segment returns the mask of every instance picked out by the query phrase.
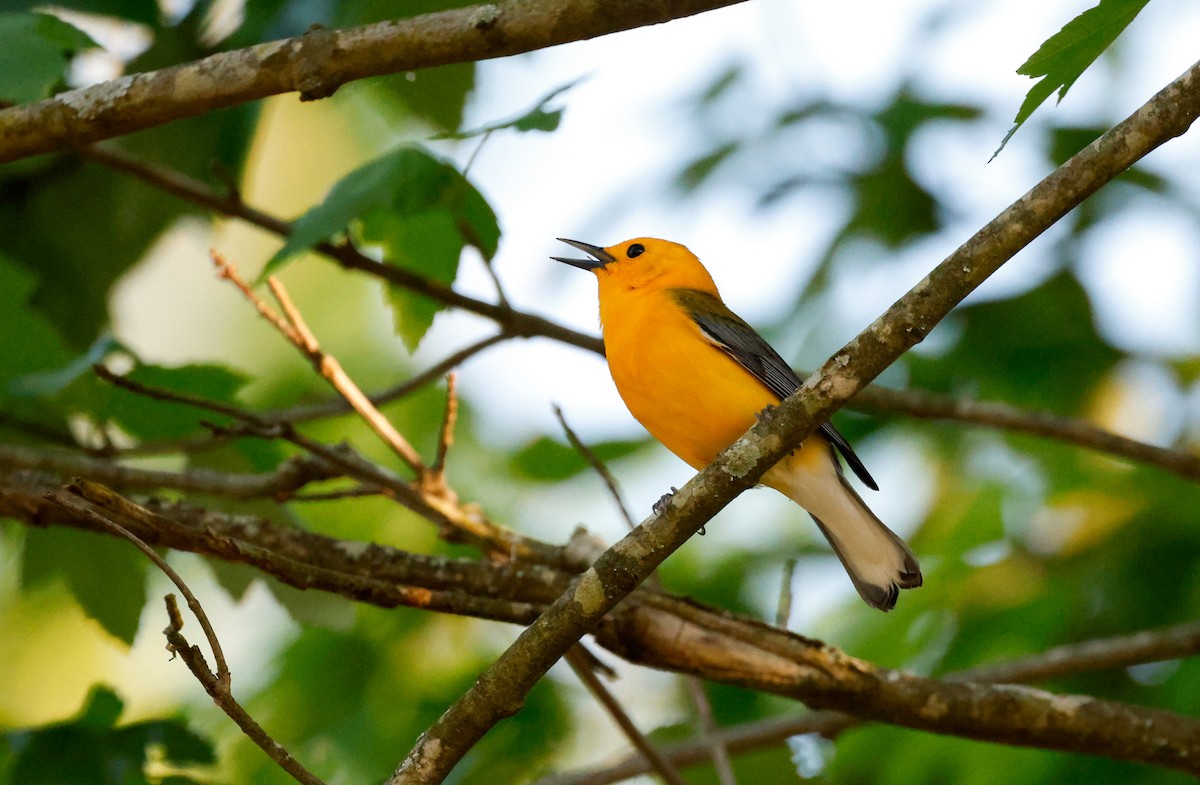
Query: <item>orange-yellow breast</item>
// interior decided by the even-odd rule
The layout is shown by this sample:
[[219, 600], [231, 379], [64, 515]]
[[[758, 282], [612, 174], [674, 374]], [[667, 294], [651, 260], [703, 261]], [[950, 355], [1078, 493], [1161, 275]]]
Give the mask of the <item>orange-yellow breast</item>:
[[700, 469], [753, 425], [756, 413], [779, 400], [733, 359], [705, 339], [697, 325], [663, 289], [624, 291], [620, 297], [607, 297], [601, 289], [601, 313], [608, 364], [618, 390], [632, 414], [658, 440], [693, 467]]

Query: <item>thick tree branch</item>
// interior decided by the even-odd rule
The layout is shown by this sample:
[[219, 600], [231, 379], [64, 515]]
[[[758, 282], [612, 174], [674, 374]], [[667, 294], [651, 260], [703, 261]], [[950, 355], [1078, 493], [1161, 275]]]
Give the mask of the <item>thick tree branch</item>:
[[44, 153], [64, 150], [281, 93], [299, 92], [302, 101], [327, 97], [341, 85], [358, 79], [448, 64], [496, 58], [680, 18], [728, 5], [737, 0], [613, 0], [600, 4], [583, 0], [499, 0], [489, 3], [341, 30], [312, 30], [302, 36], [212, 55], [201, 60], [70, 91], [37, 103], [0, 110], [0, 163]]
[[[999, 683], [1035, 683], [1088, 672], [1120, 668], [1193, 656], [1200, 651], [1200, 622], [1188, 622], [1166, 628], [1069, 644], [1007, 662], [987, 665], [948, 675], [943, 679]], [[683, 767], [707, 763], [711, 744], [725, 744], [731, 752], [740, 753], [776, 745], [793, 736], [815, 733], [831, 738], [861, 723], [859, 718], [834, 711], [817, 711], [796, 716], [776, 717], [719, 730], [685, 741], [661, 745], [659, 751], [676, 765]], [[651, 771], [642, 756], [634, 755], [607, 767], [550, 776], [537, 781], [536, 785], [610, 785]]]
[[[155, 500], [138, 505], [95, 483], [82, 483], [87, 502], [111, 516], [141, 540], [152, 545], [218, 557], [231, 562], [247, 564], [294, 588], [322, 590], [382, 607], [402, 606], [523, 624], [529, 623], [566, 584], [570, 575], [536, 565], [507, 566], [413, 554], [385, 546], [335, 539], [293, 528], [276, 526], [258, 516], [220, 513], [186, 504]], [[0, 515], [38, 526], [58, 525], [108, 533], [93, 521], [47, 500], [63, 483], [60, 477], [28, 472], [0, 473]]]
[[112, 461], [65, 450], [51, 450], [0, 444], [0, 472], [11, 470], [48, 471], [64, 477], [81, 476], [119, 488], [131, 490], [150, 490], [167, 489], [241, 500], [266, 497], [285, 498], [309, 483], [343, 476], [343, 472], [318, 459], [310, 457], [294, 457], [284, 462], [274, 471], [257, 474], [239, 474], [199, 468], [191, 468], [178, 472], [148, 469], [120, 464]]
[[[1063, 647], [1007, 665], [987, 667], [959, 675], [977, 680], [963, 688], [883, 669], [849, 657], [838, 650], [750, 619], [643, 588], [609, 617], [597, 632], [600, 643], [631, 661], [797, 698], [813, 705], [835, 707], [864, 717], [973, 737], [1061, 749], [1080, 749], [1072, 743], [1085, 743], [1087, 752], [1180, 766], [1174, 755], [1191, 743], [1200, 744], [1200, 723], [1163, 712], [1090, 699], [990, 689], [977, 682], [996, 679], [1033, 680], [1091, 669], [1122, 666], [1195, 654], [1200, 645], [1200, 624]], [[528, 624], [569, 581], [569, 574], [535, 565], [512, 566], [415, 555], [382, 546], [342, 541], [291, 528], [279, 528], [255, 516], [230, 516], [176, 504], [138, 505], [90, 483], [80, 487], [87, 502], [150, 544], [194, 551], [253, 565], [295, 587], [325, 590], [385, 607], [398, 605]], [[46, 499], [58, 479], [28, 474], [0, 475], [0, 513], [37, 525], [65, 525], [95, 530], [96, 522]], [[794, 726], [834, 733], [856, 720], [826, 712], [805, 720], [817, 726]], [[987, 712], [1001, 709], [1039, 719], [1025, 729], [1010, 721], [986, 719]], [[931, 719], [920, 714], [918, 700], [937, 706], [944, 689], [951, 689], [947, 713]], [[1147, 728], [1163, 732], [1163, 745], [1152, 747], [1158, 758], [1147, 758], [1139, 740]], [[1092, 727], [1088, 717], [1124, 718]], [[1092, 713], [1063, 719], [1086, 703]], [[1057, 730], [1039, 723], [1046, 718]]]
[[[476, 683], [424, 733], [389, 781], [389, 785], [439, 783], [495, 723], [519, 710], [527, 693], [553, 663], [647, 577], [660, 563], [740, 492], [754, 485], [763, 473], [903, 353], [924, 338], [949, 311], [1020, 250], [1088, 196], [1159, 145], [1185, 132], [1200, 112], [1200, 67], [1198, 63], [1132, 115], [1072, 158], [984, 227], [833, 357], [797, 391], [681, 489], [661, 511], [609, 550], [484, 672]], [[1061, 702], [1046, 693], [995, 695], [971, 685], [952, 685], [939, 705], [954, 706], [953, 713], [933, 712], [920, 703], [935, 696], [923, 679], [889, 681], [890, 673], [863, 674], [856, 665], [837, 669], [837, 675], [851, 680], [842, 695], [854, 713], [923, 728], [1000, 741], [1013, 741], [1022, 730], [1014, 721], [1038, 723], [1025, 729], [1024, 743], [1125, 757], [1153, 755], [1164, 765], [1188, 767], [1200, 754], [1200, 736], [1181, 741], [1172, 715], [1146, 718], [1147, 734], [1131, 741], [1100, 737], [1074, 721], [1086, 717], [1108, 729], [1133, 719], [1121, 710], [1094, 700]], [[819, 707], [830, 705], [816, 697], [832, 674], [802, 667], [786, 693]]]

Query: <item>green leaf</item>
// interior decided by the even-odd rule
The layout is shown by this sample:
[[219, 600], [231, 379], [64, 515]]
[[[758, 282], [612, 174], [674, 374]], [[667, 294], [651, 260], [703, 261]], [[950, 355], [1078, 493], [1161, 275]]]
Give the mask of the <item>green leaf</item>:
[[75, 51], [98, 46], [89, 36], [55, 16], [43, 13], [0, 13], [0, 102], [18, 104], [36, 101], [47, 97], [63, 84], [65, 70]]
[[84, 611], [112, 635], [127, 644], [132, 643], [145, 599], [147, 560], [132, 544], [115, 538], [64, 528], [31, 531], [26, 540], [23, 554], [22, 581], [25, 586], [33, 586], [61, 576]]
[[[417, 148], [401, 148], [355, 170], [337, 183], [323, 202], [296, 220], [289, 242], [267, 263], [263, 276], [273, 274], [297, 253], [349, 229], [360, 241], [382, 248], [386, 261], [448, 286], [454, 280], [462, 250], [469, 245], [475, 247], [487, 261], [495, 254], [501, 234], [495, 215], [483, 197], [453, 166]], [[387, 295], [394, 309], [397, 330], [410, 350], [414, 349], [443, 305], [393, 287]]]
[[[588, 469], [588, 464], [575, 448], [544, 436], [532, 441], [519, 450], [511, 459], [511, 466], [517, 473], [529, 479], [542, 482], [558, 482], [574, 476]], [[589, 449], [604, 463], [614, 461], [632, 454], [650, 442], [646, 440], [612, 441], [589, 445]]]
[[1015, 132], [1049, 96], [1057, 90], [1059, 102], [1078, 78], [1115, 40], [1145, 6], [1148, 0], [1100, 0], [1099, 4], [1071, 20], [1058, 32], [1042, 43], [1038, 50], [1017, 69], [1017, 73], [1033, 78], [1042, 77], [1029, 91], [1016, 116], [1014, 124], [993, 156], [1001, 151]]
[[353, 89], [363, 91], [374, 99], [377, 106], [394, 115], [394, 122], [408, 124], [415, 115], [430, 123], [435, 128], [449, 131], [457, 128], [462, 121], [467, 99], [475, 84], [475, 63], [458, 63], [416, 71], [391, 75], [354, 84]]
[[[365, 241], [383, 246], [387, 260], [403, 267], [420, 270], [428, 278], [447, 285], [454, 281], [463, 244], [461, 236], [451, 215], [445, 211], [428, 212], [401, 219], [389, 212], [376, 210], [364, 217], [362, 224], [362, 236]], [[385, 293], [392, 308], [395, 328], [410, 352], [414, 351], [431, 324], [436, 314], [443, 306], [437, 302], [398, 286], [388, 286]]]
[[110, 334], [104, 333], [82, 354], [77, 356], [61, 367], [30, 374], [14, 379], [9, 383], [9, 391], [15, 396], [25, 396], [48, 397], [62, 392], [79, 380], [92, 375], [92, 367], [103, 360], [107, 354], [123, 347]]

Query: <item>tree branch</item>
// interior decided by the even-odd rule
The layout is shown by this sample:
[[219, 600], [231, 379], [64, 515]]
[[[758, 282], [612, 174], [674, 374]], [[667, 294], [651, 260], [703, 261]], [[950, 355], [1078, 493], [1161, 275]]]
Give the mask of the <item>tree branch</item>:
[[[389, 785], [439, 783], [496, 722], [520, 709], [525, 695], [559, 657], [594, 626], [669, 555], [740, 492], [756, 484], [762, 474], [903, 353], [925, 337], [949, 311], [1020, 250], [1088, 196], [1159, 145], [1185, 132], [1200, 112], [1200, 62], [1133, 114], [1080, 152], [990, 222], [834, 356], [800, 388], [681, 489], [660, 512], [603, 554], [420, 738], [389, 781]], [[932, 712], [920, 702], [935, 697], [926, 679], [888, 681], [891, 673], [877, 672], [864, 680], [855, 668], [839, 668], [836, 674], [847, 679], [843, 709], [917, 727], [996, 741], [1023, 739], [1023, 743], [1145, 760], [1148, 754], [1161, 764], [1193, 769], [1200, 758], [1200, 725], [1189, 740], [1172, 714], [1154, 713], [1144, 719], [1148, 734], [1122, 739], [1105, 734], [1117, 723], [1133, 721], [1124, 709], [1090, 699], [1061, 701], [1046, 693], [987, 692], [972, 685], [948, 685], [937, 706], [954, 706], [953, 712]], [[825, 701], [815, 697], [829, 675], [804, 667], [787, 693], [820, 707]], [[1084, 718], [1100, 726], [1077, 724]], [[1037, 723], [1026, 728], [1013, 721]]]
[[174, 472], [123, 465], [112, 461], [65, 450], [50, 450], [4, 444], [0, 444], [0, 470], [48, 471], [64, 477], [81, 476], [119, 488], [133, 490], [169, 489], [241, 500], [266, 497], [284, 498], [310, 483], [344, 476], [342, 471], [319, 459], [305, 456], [289, 458], [273, 471], [257, 474], [241, 474], [198, 468]]
[[914, 417], [968, 423], [994, 429], [1038, 436], [1150, 465], [1194, 481], [1200, 481], [1200, 456], [1183, 451], [1151, 445], [1121, 436], [1082, 420], [1057, 416], [1046, 412], [1022, 410], [1006, 404], [955, 398], [917, 390], [899, 391], [872, 385], [863, 390], [850, 405], [854, 408], [869, 411], [899, 411]]
[[[232, 405], [210, 401], [193, 395], [152, 387], [115, 374], [98, 364], [93, 371], [103, 379], [117, 386], [154, 399], [182, 404], [220, 413], [238, 421], [238, 435], [250, 434], [268, 439], [283, 439], [305, 450], [318, 459], [365, 484], [380, 488], [384, 494], [438, 526], [442, 537], [450, 541], [467, 542], [494, 556], [558, 565], [561, 559], [582, 559], [586, 554], [555, 546], [519, 534], [491, 521], [474, 505], [460, 503], [452, 494], [428, 493], [422, 485], [406, 482], [384, 468], [363, 458], [346, 445], [332, 446], [306, 436], [286, 422], [267, 421], [261, 416]], [[221, 427], [209, 425], [220, 433]], [[224, 429], [231, 434], [235, 429]]]
[[[508, 337], [544, 336], [603, 355], [603, 345], [598, 337], [581, 333], [534, 314], [517, 310], [503, 304], [494, 304], [461, 294], [450, 287], [399, 266], [382, 263], [363, 255], [352, 244], [321, 242], [312, 249], [346, 269], [363, 272], [441, 303], [476, 313], [498, 323]], [[293, 231], [289, 222], [247, 205], [235, 194], [222, 193], [180, 172], [142, 162], [113, 148], [96, 146], [82, 149], [81, 154], [98, 163], [131, 175], [152, 186], [190, 202], [227, 216], [239, 218], [283, 238]]]
[[0, 163], [78, 146], [281, 93], [299, 92], [302, 101], [328, 97], [341, 85], [357, 79], [448, 64], [496, 58], [684, 17], [727, 5], [737, 0], [615, 0], [602, 4], [579, 0], [499, 0], [489, 3], [341, 30], [313, 29], [301, 36], [214, 55], [197, 61], [65, 92], [44, 101], [0, 110]]
[[[1120, 668], [1193, 656], [1200, 651], [1200, 622], [1189, 622], [1165, 628], [1068, 644], [1008, 662], [981, 666], [942, 677], [951, 680], [970, 680], [984, 682], [1034, 683], [1088, 672]], [[861, 723], [861, 719], [835, 711], [816, 711], [797, 716], [776, 717], [718, 730], [684, 741], [661, 745], [658, 751], [679, 767], [707, 763], [713, 743], [724, 744], [732, 753], [741, 753], [779, 744], [794, 736], [814, 733], [831, 738]], [[639, 754], [606, 767], [550, 776], [537, 781], [534, 785], [610, 785], [651, 771]]]
[[[1043, 412], [1029, 412], [1003, 403], [963, 400], [918, 390], [896, 390], [872, 384], [863, 389], [847, 406], [869, 412], [896, 411], [922, 418], [955, 421], [1049, 438], [1157, 467], [1188, 479], [1200, 480], [1200, 457], [1184, 451], [1155, 446], [1114, 434], [1085, 421]], [[350, 245], [322, 243], [314, 249], [348, 269], [360, 270], [448, 305], [462, 308], [496, 321], [506, 333], [516, 336], [543, 336], [603, 355], [603, 341], [526, 312], [462, 296], [448, 287], [392, 265], [385, 265], [361, 254]], [[191, 202], [243, 220], [285, 237], [291, 232], [289, 223], [249, 207], [235, 196], [223, 195], [184, 174], [144, 163], [113, 149], [94, 147], [83, 152], [86, 156]], [[286, 416], [290, 420], [308, 419]]]
[[[880, 669], [832, 648], [750, 619], [643, 588], [607, 618], [597, 633], [599, 643], [630, 661], [784, 695], [899, 724], [993, 740], [1063, 749], [1081, 749], [1071, 743], [1086, 743], [1084, 751], [1144, 761], [1147, 749], [1159, 756], [1151, 762], [1179, 765], [1171, 756], [1189, 744], [1200, 744], [1200, 723], [1165, 712], [1084, 698], [985, 687], [980, 680], [1049, 678], [1088, 669], [1115, 667], [1194, 654], [1200, 646], [1200, 622], [1160, 631], [1066, 646], [1013, 663], [973, 670], [959, 676], [976, 679], [951, 696], [946, 712], [930, 719], [921, 707], [941, 706], [942, 690], [951, 684]], [[295, 587], [326, 590], [385, 607], [400, 605], [527, 624], [558, 594], [571, 576], [533, 564], [519, 567], [415, 555], [382, 546], [342, 541], [296, 529], [275, 527], [258, 517], [225, 515], [178, 504], [137, 505], [94, 484], [80, 483], [81, 494], [100, 511], [108, 511], [137, 536], [151, 544], [204, 553], [253, 565]], [[37, 525], [64, 525], [95, 530], [96, 523], [47, 500], [45, 494], [57, 487], [53, 478], [0, 474], [0, 513]], [[855, 720], [825, 712], [800, 720], [817, 726], [793, 726], [834, 733]], [[987, 717], [998, 708], [1038, 715], [1028, 728]], [[1163, 732], [1162, 746], [1140, 747], [1146, 729]], [[1064, 729], [1062, 719], [1084, 705], [1092, 707]], [[1089, 718], [1119, 718], [1091, 727]], [[964, 713], [977, 725], [958, 725]]]

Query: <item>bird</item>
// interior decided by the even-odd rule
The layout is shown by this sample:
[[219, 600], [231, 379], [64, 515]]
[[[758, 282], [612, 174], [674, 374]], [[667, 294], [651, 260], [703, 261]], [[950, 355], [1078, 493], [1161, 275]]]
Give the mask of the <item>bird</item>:
[[[714, 281], [697, 256], [680, 243], [642, 236], [607, 247], [564, 238], [557, 239], [589, 255], [586, 259], [551, 256], [553, 260], [593, 273], [598, 281], [599, 311], [606, 359], [617, 390], [632, 415], [664, 446], [698, 471], [752, 427], [760, 413], [792, 394], [802, 385], [799, 376], [753, 328], [725, 305]], [[837, 453], [868, 488], [879, 488], [848, 442], [829, 421], [824, 423], [792, 452], [764, 474], [761, 480], [808, 511], [840, 560], [859, 595], [868, 605], [886, 612], [895, 606], [900, 590], [920, 587], [924, 578], [909, 546], [877, 518], [847, 481]]]

